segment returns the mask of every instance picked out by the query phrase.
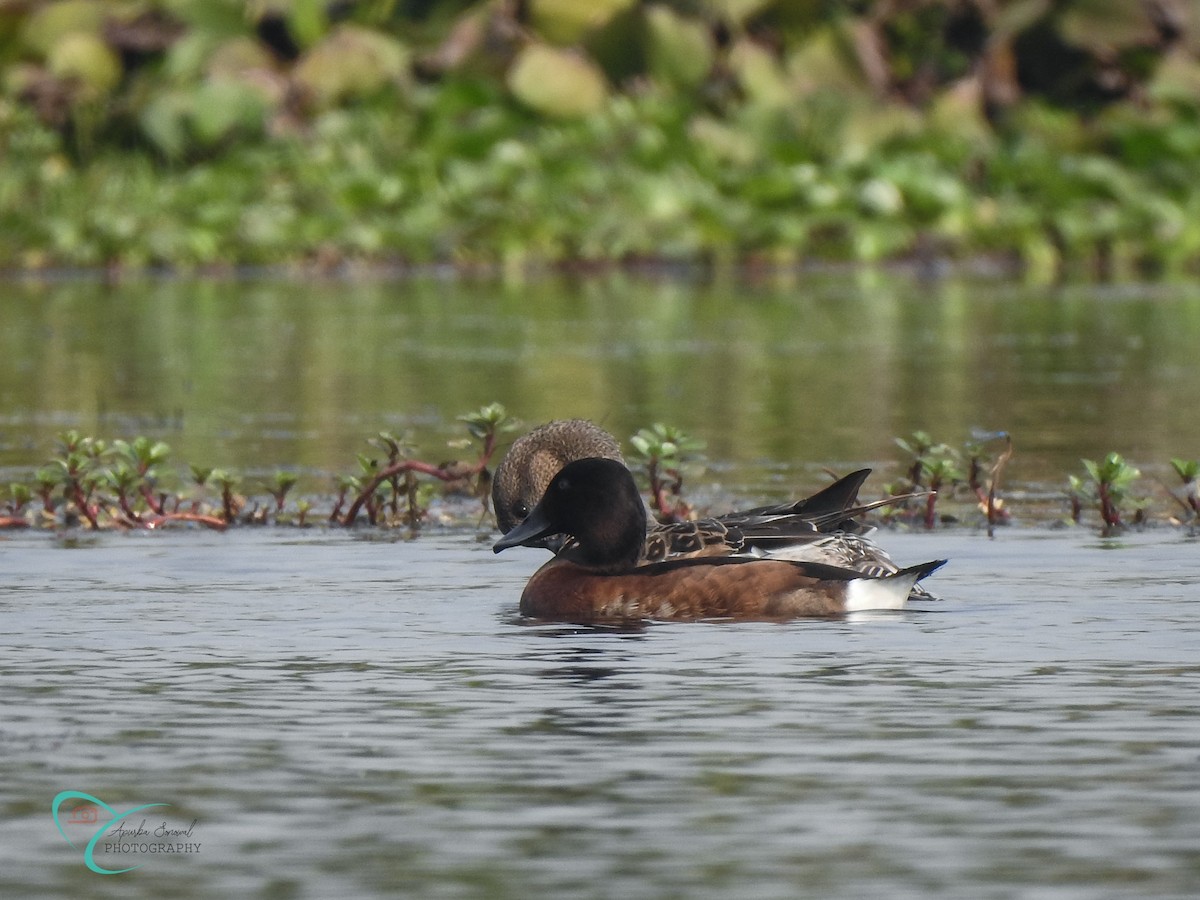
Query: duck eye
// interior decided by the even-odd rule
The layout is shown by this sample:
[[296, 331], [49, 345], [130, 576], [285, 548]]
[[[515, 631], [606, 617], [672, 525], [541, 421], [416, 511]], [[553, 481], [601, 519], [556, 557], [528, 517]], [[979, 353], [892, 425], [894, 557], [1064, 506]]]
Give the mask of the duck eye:
[[512, 515], [517, 519], [523, 519], [527, 517], [530, 510], [524, 502], [515, 502], [511, 508]]

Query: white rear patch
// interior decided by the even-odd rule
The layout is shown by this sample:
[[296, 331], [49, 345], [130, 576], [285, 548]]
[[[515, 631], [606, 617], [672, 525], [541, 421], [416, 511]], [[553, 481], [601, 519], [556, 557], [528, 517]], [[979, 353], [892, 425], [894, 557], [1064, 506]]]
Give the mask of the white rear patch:
[[847, 612], [867, 610], [892, 609], [904, 608], [911, 590], [917, 579], [916, 572], [878, 578], [860, 578], [850, 581], [847, 585], [845, 607]]

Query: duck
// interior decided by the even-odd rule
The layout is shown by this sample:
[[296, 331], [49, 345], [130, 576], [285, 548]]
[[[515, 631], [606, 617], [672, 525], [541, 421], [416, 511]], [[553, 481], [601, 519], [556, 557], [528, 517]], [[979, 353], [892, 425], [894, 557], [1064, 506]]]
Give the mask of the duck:
[[648, 519], [644, 504], [631, 472], [618, 460], [597, 457], [569, 461], [552, 478], [545, 493], [528, 515], [493, 546], [495, 553], [518, 546], [540, 547], [546, 537], [563, 534], [567, 538], [556, 555], [535, 572], [520, 595], [520, 614], [529, 618], [577, 623], [600, 623], [639, 620], [691, 621], [715, 619], [785, 620], [803, 617], [838, 617], [853, 611], [903, 609], [916, 583], [946, 562], [938, 559], [879, 576], [824, 563], [745, 554], [682, 557], [650, 562], [644, 560]]
[[[886, 552], [869, 538], [875, 529], [854, 518], [874, 508], [898, 503], [921, 494], [891, 497], [872, 503], [858, 504], [857, 495], [872, 470], [864, 468], [845, 476], [814, 495], [794, 502], [756, 508], [693, 521], [667, 524], [652, 522], [647, 530], [641, 561], [646, 564], [691, 557], [752, 554], [828, 564], [872, 575], [895, 574], [901, 570]], [[539, 426], [514, 442], [498, 466], [492, 484], [493, 507], [500, 531], [506, 535], [522, 523], [539, 501], [555, 475], [570, 461], [585, 458], [606, 458], [624, 463], [619, 443], [612, 435], [588, 419], [560, 419]], [[547, 534], [540, 545], [555, 551], [561, 546], [561, 537]], [[933, 597], [918, 587], [917, 595], [927, 599]]]

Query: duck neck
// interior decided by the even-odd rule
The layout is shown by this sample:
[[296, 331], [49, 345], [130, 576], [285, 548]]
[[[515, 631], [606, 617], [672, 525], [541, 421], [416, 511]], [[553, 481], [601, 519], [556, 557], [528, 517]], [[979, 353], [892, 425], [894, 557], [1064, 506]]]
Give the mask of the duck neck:
[[625, 522], [618, 525], [614, 522], [591, 528], [588, 534], [579, 536], [565, 553], [572, 561], [599, 572], [622, 571], [636, 566], [643, 557], [646, 532], [646, 521], [644, 515], [638, 519]]

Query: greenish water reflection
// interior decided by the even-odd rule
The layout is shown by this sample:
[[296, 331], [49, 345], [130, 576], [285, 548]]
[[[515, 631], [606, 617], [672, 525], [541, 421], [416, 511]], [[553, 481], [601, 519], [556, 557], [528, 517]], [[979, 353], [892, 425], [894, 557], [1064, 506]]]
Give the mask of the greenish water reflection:
[[461, 434], [454, 416], [496, 399], [528, 423], [575, 414], [599, 420], [622, 437], [655, 420], [668, 420], [703, 438], [726, 486], [770, 491], [807, 469], [896, 462], [892, 437], [920, 428], [959, 444], [974, 427], [1012, 431], [1019, 452], [1009, 473], [1013, 482], [1061, 482], [1083, 456], [1118, 450], [1150, 470], [1174, 456], [1200, 455], [1196, 353], [1200, 340], [1200, 286], [1029, 288], [1009, 284], [959, 281], [921, 283], [891, 273], [838, 273], [767, 284], [719, 283], [615, 277], [591, 280], [548, 279], [517, 286], [426, 278], [353, 282], [277, 280], [148, 281], [108, 286], [88, 280], [6, 284], [0, 313], [0, 466], [26, 470], [43, 461], [60, 430], [73, 426], [108, 438], [145, 434], [169, 441], [175, 462], [258, 470], [290, 465], [321, 472], [350, 472], [365, 439], [380, 429], [409, 430], [426, 457], [450, 455], [444, 442]]

